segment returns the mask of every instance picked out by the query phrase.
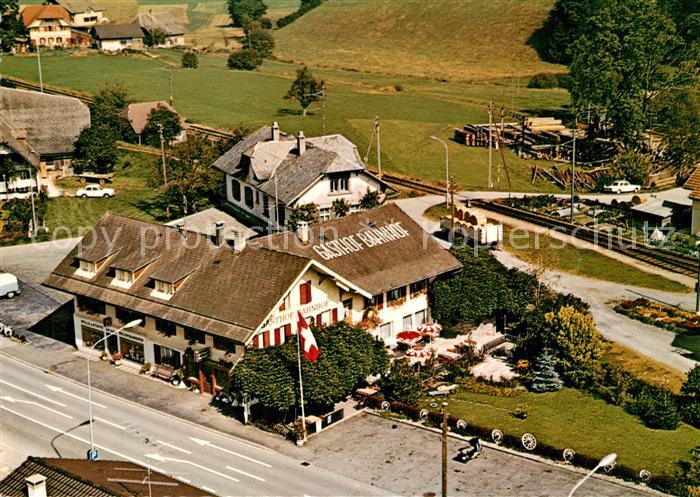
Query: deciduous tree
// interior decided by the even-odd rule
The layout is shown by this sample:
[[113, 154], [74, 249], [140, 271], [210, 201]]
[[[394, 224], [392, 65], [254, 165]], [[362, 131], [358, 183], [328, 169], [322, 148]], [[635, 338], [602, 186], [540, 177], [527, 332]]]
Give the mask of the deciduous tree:
[[170, 144], [182, 131], [181, 119], [177, 112], [172, 111], [160, 103], [157, 107], [151, 110], [148, 116], [146, 125], [143, 130], [143, 135], [147, 144], [153, 146], [160, 147], [160, 131], [162, 126], [163, 139], [166, 145]]
[[263, 63], [263, 57], [256, 50], [250, 49], [241, 49], [229, 55], [227, 62], [227, 67], [232, 70], [253, 70]]
[[243, 43], [243, 48], [257, 51], [262, 58], [268, 58], [273, 52], [275, 45], [274, 38], [269, 30], [264, 29], [259, 22], [247, 22], [244, 30], [245, 36]]
[[13, 48], [16, 38], [24, 34], [26, 30], [19, 18], [19, 4], [18, 0], [0, 0], [0, 51], [9, 51]]
[[416, 405], [420, 399], [422, 391], [421, 380], [420, 376], [416, 370], [412, 368], [407, 359], [397, 359], [392, 363], [391, 368], [387, 376], [381, 381], [382, 390], [386, 398], [392, 401], [404, 403], [410, 405]]
[[80, 134], [75, 143], [75, 157], [72, 163], [75, 171], [79, 173], [86, 172], [93, 172], [102, 174], [111, 173], [117, 160], [118, 155], [117, 144], [117, 134], [115, 130], [103, 124], [97, 124], [83, 129]]
[[192, 51], [187, 51], [183, 53], [181, 60], [181, 64], [183, 68], [188, 68], [197, 69], [199, 61], [197, 53]]
[[254, 20], [259, 20], [267, 11], [267, 7], [262, 0], [228, 0], [228, 10], [234, 26], [241, 27], [243, 26], [247, 19]]
[[308, 106], [320, 99], [323, 86], [323, 81], [316, 79], [307, 67], [305, 66], [297, 71], [295, 80], [284, 98], [297, 100], [302, 108], [304, 118], [307, 114]]
[[103, 126], [112, 129], [118, 138], [125, 139], [134, 134], [128, 121], [122, 114], [128, 106], [130, 101], [127, 89], [122, 85], [118, 83], [104, 85], [98, 92], [89, 106], [90, 110], [91, 125], [95, 127]]

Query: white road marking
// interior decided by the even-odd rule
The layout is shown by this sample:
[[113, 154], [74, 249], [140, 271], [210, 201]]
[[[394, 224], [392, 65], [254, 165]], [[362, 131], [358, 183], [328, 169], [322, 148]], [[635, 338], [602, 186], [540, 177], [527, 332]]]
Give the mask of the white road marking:
[[189, 451], [173, 445], [161, 440], [156, 440], [156, 443], [170, 448], [179, 451], [188, 455], [191, 455], [191, 451]]
[[243, 471], [237, 469], [230, 466], [226, 466], [226, 468], [230, 470], [241, 474], [260, 481], [265, 482], [266, 480], [262, 478]]
[[[77, 436], [72, 433], [56, 428], [41, 421], [35, 419], [8, 408], [0, 404], [0, 409], [4, 410], [24, 419], [37, 424], [43, 427], [83, 443], [89, 446], [90, 445], [89, 441]], [[152, 470], [167, 474], [167, 473], [158, 467], [113, 450], [95, 443], [95, 447], [106, 452], [109, 452], [124, 459], [141, 465], [146, 467], [150, 467]]]
[[109, 425], [121, 430], [125, 430], [126, 428], [125, 427], [112, 422], [102, 418], [95, 416], [94, 415], [93, 419]]
[[188, 484], [191, 484], [191, 481], [187, 479], [180, 476], [177, 476], [176, 478], [181, 481]]
[[6, 401], [12, 403], [20, 403], [32, 405], [42, 408], [64, 417], [68, 419], [73, 419], [73, 417], [44, 405], [38, 403], [33, 401], [29, 401], [20, 399], [16, 399], [10, 396], [1, 396], [0, 400]]
[[193, 442], [201, 446], [207, 446], [235, 456], [261, 465], [269, 468], [273, 467], [271, 465], [255, 459], [236, 452], [222, 447], [217, 446], [206, 440], [195, 438], [193, 437], [189, 437]]
[[202, 486], [201, 489], [212, 494], [216, 494], [216, 491], [208, 487]]
[[45, 401], [52, 403], [61, 407], [66, 407], [66, 405], [46, 397], [40, 395], [31, 391], [20, 387], [0, 379], [1, 384], [11, 387], [38, 398]]
[[[89, 399], [74, 394], [62, 389], [61, 387], [51, 386], [53, 385], [44, 384], [47, 388], [54, 392], [60, 392], [70, 397], [83, 401], [87, 403]], [[106, 409], [106, 406], [103, 405], [92, 400], [92, 405], [101, 408]]]
[[158, 461], [163, 462], [177, 462], [190, 465], [202, 470], [209, 472], [216, 475], [230, 480], [236, 482], [240, 482], [240, 480], [220, 472], [193, 462], [191, 461], [181, 459], [166, 457], [156, 453], [148, 453], [150, 454], [145, 454], [145, 456]]

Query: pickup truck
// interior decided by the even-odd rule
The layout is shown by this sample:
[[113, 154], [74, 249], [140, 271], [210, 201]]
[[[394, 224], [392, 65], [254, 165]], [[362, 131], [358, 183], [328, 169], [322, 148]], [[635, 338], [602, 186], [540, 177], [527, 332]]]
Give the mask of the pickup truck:
[[612, 184], [605, 186], [604, 189], [605, 191], [619, 194], [622, 193], [635, 193], [641, 191], [641, 186], [632, 184], [625, 180], [617, 180], [612, 182]]
[[110, 188], [105, 188], [100, 185], [92, 184], [80, 189], [76, 192], [76, 197], [87, 198], [107, 198], [114, 197], [115, 193], [114, 189]]

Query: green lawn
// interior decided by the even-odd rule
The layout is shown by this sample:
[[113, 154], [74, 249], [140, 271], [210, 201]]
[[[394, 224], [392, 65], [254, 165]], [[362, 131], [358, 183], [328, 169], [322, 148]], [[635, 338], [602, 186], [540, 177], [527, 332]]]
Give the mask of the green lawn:
[[[147, 180], [151, 171], [158, 169], [158, 157], [149, 155], [122, 152], [114, 173], [114, 182], [107, 186], [115, 188], [115, 197], [111, 199], [62, 197], [50, 200], [47, 221], [47, 225], [50, 231], [61, 237], [76, 236], [83, 230], [90, 228], [108, 211], [148, 221], [164, 221], [165, 213], [157, 201], [157, 191], [147, 186]], [[57, 186], [73, 194], [81, 186], [75, 178], [57, 181]]]
[[[382, 163], [385, 169], [433, 181], [444, 180], [444, 154], [441, 144], [427, 140], [429, 135], [436, 134], [447, 140], [452, 136], [452, 129], [465, 123], [486, 120], [489, 100], [503, 102], [516, 108], [545, 113], [550, 109], [559, 110], [570, 101], [564, 90], [531, 90], [521, 88], [518, 93], [505, 81], [498, 80], [471, 84], [435, 82], [421, 79], [375, 75], [329, 69], [314, 71], [328, 82], [326, 132], [343, 134], [356, 143], [362, 156], [366, 154], [374, 117], [379, 116], [382, 122]], [[283, 129], [296, 133], [299, 129], [311, 136], [322, 132], [322, 114], [317, 104], [309, 117], [302, 118], [296, 103], [283, 99], [298, 66], [268, 60], [258, 71], [248, 72], [231, 71], [225, 68], [225, 55], [200, 57], [200, 67], [196, 70], [174, 69], [175, 107], [191, 121], [231, 129], [242, 123], [252, 128], [278, 120]], [[157, 51], [164, 60], [153, 60], [143, 56], [94, 55], [77, 57], [66, 54], [48, 54], [42, 57], [44, 83], [93, 92], [106, 83], [118, 81], [126, 85], [136, 101], [166, 99], [168, 95], [168, 71], [164, 69], [166, 61], [179, 63], [179, 52]], [[450, 172], [461, 187], [472, 189], [485, 188], [487, 176], [487, 150], [450, 143]], [[532, 162], [519, 159], [508, 149], [506, 157], [513, 190], [532, 191], [536, 188], [530, 184], [530, 169]], [[38, 77], [36, 58], [4, 56], [2, 60], [2, 73], [36, 81]], [[553, 185], [537, 185], [538, 190], [557, 191]], [[369, 163], [374, 166], [375, 151], [371, 151]], [[503, 171], [501, 189], [508, 187]], [[495, 154], [495, 160], [500, 163], [500, 154]], [[402, 91], [396, 91], [395, 85], [401, 85]]]
[[[618, 462], [637, 471], [646, 468], [654, 474], [672, 474], [675, 469], [675, 461], [688, 458], [688, 451], [697, 445], [700, 435], [700, 430], [684, 424], [674, 431], [654, 430], [645, 427], [637, 417], [628, 414], [622, 409], [572, 389], [564, 389], [558, 392], [539, 394], [523, 391], [510, 397], [496, 396], [460, 391], [449, 397], [449, 411], [451, 415], [488, 428], [497, 428], [508, 434], [519, 436], [527, 432], [534, 434], [539, 441], [556, 447], [571, 448], [578, 453], [597, 458], [615, 451], [619, 457]], [[521, 404], [527, 405], [529, 413], [527, 420], [516, 419], [511, 413]]]

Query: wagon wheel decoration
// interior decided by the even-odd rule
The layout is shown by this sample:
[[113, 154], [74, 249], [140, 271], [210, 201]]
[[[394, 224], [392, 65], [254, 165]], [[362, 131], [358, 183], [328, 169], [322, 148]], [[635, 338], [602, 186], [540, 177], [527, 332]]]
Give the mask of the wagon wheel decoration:
[[537, 445], [537, 441], [534, 435], [530, 434], [531, 433], [527, 433], [522, 436], [521, 440], [523, 447], [530, 451], [534, 450], [535, 449]]
[[456, 426], [459, 430], [466, 431], [467, 427], [467, 423], [463, 419], [459, 419], [456, 424]]
[[652, 476], [651, 472], [645, 469], [642, 469], [639, 473], [639, 478], [642, 482], [647, 483], [650, 481]]
[[430, 407], [434, 409], [438, 407], [438, 404], [435, 402], [431, 402], [429, 405]]
[[503, 442], [504, 435], [502, 431], [498, 429], [494, 429], [491, 434], [492, 441], [496, 444], [499, 445]]
[[419, 416], [422, 421], [426, 421], [427, 420], [429, 415], [429, 411], [426, 409], [421, 409], [419, 413]]
[[572, 449], [568, 448], [563, 451], [563, 459], [566, 464], [571, 464], [576, 454], [576, 452]]
[[614, 460], [612, 463], [606, 466], [603, 466], [603, 470], [608, 474], [612, 472], [616, 465], [616, 463]]
[[383, 401], [381, 404], [381, 409], [385, 411], [390, 409], [390, 403], [387, 401]]

